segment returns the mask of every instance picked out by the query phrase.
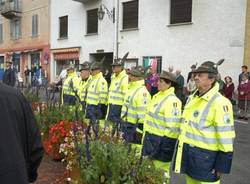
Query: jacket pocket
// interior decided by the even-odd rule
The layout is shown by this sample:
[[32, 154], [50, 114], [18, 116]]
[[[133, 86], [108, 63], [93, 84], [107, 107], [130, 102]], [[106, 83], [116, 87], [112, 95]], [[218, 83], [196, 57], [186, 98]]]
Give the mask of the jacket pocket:
[[211, 172], [213, 171], [216, 158], [217, 152], [213, 151], [211, 151], [196, 147], [190, 147], [189, 145], [188, 154], [188, 163], [187, 174], [196, 179], [197, 179], [204, 181], [211, 182], [218, 180], [219, 178], [214, 174]]
[[172, 160], [173, 154], [175, 149], [176, 139], [171, 138], [167, 137], [161, 137], [161, 141], [158, 152], [153, 156], [154, 159], [165, 162], [170, 162]]
[[154, 135], [147, 132], [146, 133], [144, 139], [144, 140], [142, 153], [145, 157], [146, 155], [154, 157], [154, 155], [158, 153], [161, 140], [161, 137], [159, 136]]

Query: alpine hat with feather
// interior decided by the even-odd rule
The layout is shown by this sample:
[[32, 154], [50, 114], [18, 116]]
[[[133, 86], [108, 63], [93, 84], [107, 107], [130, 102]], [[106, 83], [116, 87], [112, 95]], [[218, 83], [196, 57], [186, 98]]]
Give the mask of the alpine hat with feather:
[[113, 66], [124, 66], [124, 64], [126, 60], [129, 53], [128, 51], [123, 57], [123, 58], [114, 59], [114, 62], [110, 65]]
[[106, 57], [105, 56], [100, 60], [102, 61], [98, 62], [97, 61], [92, 63], [91, 68], [90, 66], [90, 70], [99, 70], [97, 69], [101, 70], [103, 67], [103, 63]]
[[220, 59], [217, 63], [215, 63], [211, 61], [207, 61], [201, 64], [197, 69], [192, 72], [194, 73], [213, 73], [217, 75], [218, 73], [218, 66], [221, 65], [224, 61], [224, 59]]

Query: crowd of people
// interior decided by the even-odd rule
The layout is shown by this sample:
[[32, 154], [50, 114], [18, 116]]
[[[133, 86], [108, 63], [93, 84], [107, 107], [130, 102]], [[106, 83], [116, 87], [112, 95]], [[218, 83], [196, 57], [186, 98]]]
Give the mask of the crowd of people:
[[[223, 173], [230, 173], [233, 155], [233, 142], [235, 137], [233, 109], [236, 92], [238, 97], [238, 105], [241, 111], [239, 117], [246, 120], [250, 103], [250, 90], [249, 73], [246, 66], [242, 66], [242, 72], [239, 76], [239, 84], [236, 91], [231, 76], [226, 76], [223, 82], [218, 71], [218, 66], [222, 64], [223, 60], [217, 62], [205, 61], [198, 67], [192, 64], [187, 83], [184, 88], [184, 78], [179, 70], [174, 71], [172, 66], [158, 74], [154, 68], [147, 68], [140, 66], [134, 67], [129, 70], [123, 69], [128, 53], [122, 58], [114, 59], [112, 65], [112, 74], [109, 85], [103, 74], [103, 60], [90, 63], [85, 61], [81, 66], [79, 78], [74, 65], [65, 66], [60, 75], [60, 82], [62, 86], [61, 97], [61, 104], [67, 106], [73, 111], [80, 105], [84, 120], [89, 126], [88, 131], [93, 131], [97, 138], [100, 128], [111, 128], [113, 136], [122, 136], [126, 142], [143, 157], [150, 157], [157, 168], [163, 169], [165, 173], [166, 183], [169, 183], [171, 164], [174, 172], [186, 174], [187, 184], [201, 184], [205, 183], [218, 184]], [[8, 85], [14, 86], [13, 72], [10, 67], [12, 63], [8, 61], [3, 82]], [[35, 161], [39, 166], [42, 151], [39, 144], [36, 149], [40, 150], [39, 159]], [[34, 77], [38, 72], [41, 76], [42, 70], [33, 71]], [[26, 68], [25, 73], [27, 77], [30, 71]], [[37, 164], [34, 168], [36, 173]], [[37, 136], [36, 126], [35, 131]]]
[[210, 61], [204, 63], [197, 68], [193, 66], [190, 75], [187, 92], [189, 96], [184, 93], [184, 78], [181, 74], [180, 70], [173, 71], [173, 67], [169, 67], [168, 71], [163, 70], [159, 75], [153, 68], [148, 69], [141, 66], [134, 67], [127, 71], [123, 68], [128, 53], [123, 58], [115, 59], [112, 64], [112, 73], [110, 85], [106, 81], [102, 72], [103, 68], [103, 61], [95, 62], [91, 63], [85, 62], [81, 65], [79, 78], [73, 66], [68, 66], [66, 70], [67, 74], [62, 83], [62, 104], [74, 110], [76, 104], [80, 102], [83, 113], [84, 119], [89, 125], [89, 131], [93, 131], [97, 137], [100, 128], [107, 128], [111, 127], [112, 132], [112, 136], [121, 135], [142, 157], [150, 157], [153, 161], [156, 167], [165, 170], [166, 183], [169, 183], [170, 173], [170, 166], [172, 162], [174, 172], [186, 174], [186, 179], [188, 184], [195, 183], [219, 183], [221, 174], [230, 172], [233, 152], [233, 141], [235, 137], [233, 110], [231, 101], [227, 99], [229, 94], [221, 94], [224, 89], [229, 88], [231, 84], [229, 79], [227, 79], [222, 91], [218, 76], [218, 67], [222, 62], [215, 63]]
[[32, 64], [30, 70], [26, 65], [23, 72], [19, 72], [15, 71], [12, 67], [12, 61], [7, 61], [5, 70], [3, 74], [3, 78], [2, 82], [8, 85], [13, 87], [16, 86], [20, 88], [32, 86], [32, 87], [37, 86], [42, 86], [47, 80], [47, 76], [46, 72], [41, 65], [37, 67], [33, 64]]

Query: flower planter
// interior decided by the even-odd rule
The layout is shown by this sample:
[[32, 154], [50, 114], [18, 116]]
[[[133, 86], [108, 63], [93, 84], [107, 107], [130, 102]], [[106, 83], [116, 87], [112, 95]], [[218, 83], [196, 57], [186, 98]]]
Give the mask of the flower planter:
[[81, 173], [79, 168], [77, 167], [72, 167], [72, 169], [69, 173], [69, 177], [73, 180], [79, 181], [81, 178]]

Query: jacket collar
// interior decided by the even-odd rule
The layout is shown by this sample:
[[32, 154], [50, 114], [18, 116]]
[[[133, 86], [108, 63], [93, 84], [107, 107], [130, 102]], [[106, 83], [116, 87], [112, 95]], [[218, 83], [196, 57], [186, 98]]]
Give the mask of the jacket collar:
[[103, 76], [101, 71], [100, 73], [99, 73], [94, 76], [91, 77], [94, 79], [96, 79]]
[[[219, 84], [217, 81], [212, 88], [207, 92], [198, 98], [201, 98], [207, 101], [209, 101], [217, 92], [218, 94], [219, 88]], [[197, 91], [196, 89], [196, 91], [193, 96], [193, 97], [197, 96], [198, 89]]]
[[130, 82], [130, 87], [136, 87], [136, 86], [140, 87], [144, 85], [145, 85], [145, 84], [144, 80], [140, 80], [138, 81]]
[[126, 75], [126, 71], [124, 70], [122, 70], [118, 75], [117, 77], [114, 73], [112, 76], [112, 78], [121, 78]]
[[68, 77], [76, 77], [77, 75], [77, 73], [75, 72], [71, 72], [73, 73], [68, 74]]
[[171, 87], [169, 88], [164, 91], [160, 91], [154, 96], [167, 96], [171, 94], [174, 94], [174, 89], [175, 91], [174, 87]]

